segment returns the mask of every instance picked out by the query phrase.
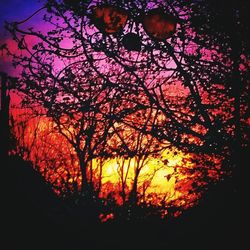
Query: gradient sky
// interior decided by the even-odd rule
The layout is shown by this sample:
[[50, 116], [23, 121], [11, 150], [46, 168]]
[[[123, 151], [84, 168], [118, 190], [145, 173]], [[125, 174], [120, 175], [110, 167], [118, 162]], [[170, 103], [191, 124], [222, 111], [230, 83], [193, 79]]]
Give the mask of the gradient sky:
[[[11, 38], [9, 34], [5, 29], [4, 26], [4, 22], [6, 21], [10, 22], [23, 20], [30, 16], [32, 14], [43, 5], [44, 0], [8, 0], [4, 1], [0, 1], [0, 46], [6, 43], [11, 46]], [[0, 72], [2, 71], [7, 73], [11, 75], [15, 75], [15, 70], [13, 69], [9, 60], [1, 54], [0, 55]], [[35, 18], [37, 17], [33, 17], [29, 22], [29, 24], [33, 24], [37, 25], [39, 20]]]
[[45, 2], [42, 0], [7, 0], [5, 1], [1, 1], [0, 6], [0, 29], [1, 39], [2, 41], [3, 37], [7, 37], [8, 33], [4, 30], [4, 21], [19, 21], [26, 18], [27, 17], [40, 7], [42, 6], [42, 2]]

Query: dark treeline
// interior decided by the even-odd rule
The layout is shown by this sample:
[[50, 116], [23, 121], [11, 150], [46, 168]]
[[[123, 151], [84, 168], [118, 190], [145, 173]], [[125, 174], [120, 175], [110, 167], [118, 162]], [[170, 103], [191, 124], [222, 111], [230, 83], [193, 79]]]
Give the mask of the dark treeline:
[[8, 196], [1, 205], [3, 220], [2, 226], [3, 232], [3, 241], [9, 249], [72, 249], [76, 250], [85, 249], [164, 249], [170, 247], [181, 249], [186, 247], [194, 249], [227, 248], [243, 248], [247, 242], [247, 232], [246, 228], [248, 215], [247, 203], [242, 204], [241, 194], [235, 190], [235, 184], [230, 179], [210, 189], [209, 193], [200, 201], [199, 205], [186, 211], [184, 215], [166, 222], [155, 218], [149, 218], [142, 221], [117, 221], [104, 224], [89, 220], [79, 212], [78, 208], [58, 199], [37, 172], [33, 170], [29, 164], [18, 157], [11, 157], [5, 164], [9, 171], [4, 171], [5, 176], [11, 176], [12, 184], [4, 189]]

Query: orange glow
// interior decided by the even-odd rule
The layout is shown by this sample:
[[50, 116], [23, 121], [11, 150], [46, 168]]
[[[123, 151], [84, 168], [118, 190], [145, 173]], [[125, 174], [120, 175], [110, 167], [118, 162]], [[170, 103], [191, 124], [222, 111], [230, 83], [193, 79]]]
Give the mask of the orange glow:
[[[129, 201], [129, 196], [132, 190], [136, 170], [140, 168], [137, 185], [138, 204], [152, 205], [162, 208], [162, 217], [168, 215], [168, 207], [174, 205], [182, 210], [193, 206], [199, 199], [201, 195], [200, 191], [196, 191], [195, 187], [202, 187], [207, 185], [202, 179], [205, 171], [210, 180], [218, 180], [222, 174], [220, 167], [221, 158], [214, 156], [187, 154], [173, 147], [168, 149], [164, 149], [157, 153], [153, 153], [146, 156], [138, 156], [130, 157], [116, 156], [109, 158], [98, 158], [94, 159], [89, 163], [88, 170], [89, 175], [100, 198], [109, 199], [111, 196], [119, 206]], [[55, 124], [48, 118], [44, 117], [29, 119], [24, 132], [24, 139], [18, 143], [27, 148], [30, 153], [25, 155], [26, 159], [30, 159], [44, 177], [52, 186], [55, 192], [59, 195], [66, 195], [72, 192], [79, 192], [81, 185], [82, 179], [79, 165], [79, 161], [73, 148], [68, 142], [60, 133], [55, 131]], [[100, 214], [99, 219], [104, 222], [114, 218], [114, 213]], [[21, 139], [20, 130], [16, 128], [17, 137]], [[206, 164], [212, 165], [203, 165], [202, 157], [206, 157]], [[178, 216], [180, 212], [173, 214], [173, 216]]]

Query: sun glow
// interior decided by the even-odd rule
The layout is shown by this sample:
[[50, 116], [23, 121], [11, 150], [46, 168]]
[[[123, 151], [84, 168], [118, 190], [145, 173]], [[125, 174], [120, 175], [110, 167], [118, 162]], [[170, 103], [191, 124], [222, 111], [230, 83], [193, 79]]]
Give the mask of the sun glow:
[[182, 151], [172, 149], [170, 150], [164, 150], [157, 155], [149, 157], [143, 166], [142, 159], [138, 164], [138, 160], [136, 157], [128, 159], [120, 158], [115, 158], [107, 160], [103, 165], [103, 177], [102, 182], [103, 186], [101, 194], [103, 197], [107, 196], [110, 190], [106, 189], [105, 186], [109, 186], [112, 184], [119, 187], [121, 183], [121, 177], [126, 175], [125, 180], [128, 190], [130, 190], [133, 184], [137, 167], [139, 165], [142, 166], [138, 180], [138, 191], [142, 201], [147, 201], [152, 194], [157, 194], [157, 199], [150, 199], [150, 202], [157, 204], [163, 201], [168, 202], [176, 200], [184, 194], [176, 190], [175, 187], [177, 182], [184, 180], [190, 176], [181, 172], [185, 161], [185, 168], [192, 169], [190, 168], [195, 168], [195, 164], [192, 162], [191, 155], [182, 153]]
[[[133, 190], [137, 193], [137, 198], [136, 203], [148, 206], [156, 206], [162, 208], [162, 216], [166, 216], [169, 206], [180, 207], [180, 211], [188, 208], [194, 205], [200, 199], [201, 191], [196, 188], [207, 186], [204, 180], [204, 174], [211, 180], [218, 180], [222, 173], [220, 169], [221, 159], [215, 156], [206, 156], [206, 165], [200, 156], [194, 154], [186, 153], [173, 147], [163, 149], [158, 152], [145, 155], [129, 157], [122, 156], [104, 157], [98, 157], [91, 160], [87, 166], [88, 170], [87, 172], [89, 181], [93, 183], [94, 188], [99, 198], [106, 200], [113, 200], [119, 207], [129, 202]], [[79, 191], [82, 183], [82, 179], [79, 162], [74, 149], [58, 131], [55, 131], [55, 124], [48, 118], [38, 118], [30, 119], [24, 131], [24, 141], [19, 142], [21, 146], [29, 149], [30, 153], [24, 156], [25, 158], [31, 160], [37, 169], [52, 186], [54, 190], [58, 195], [62, 196]], [[100, 218], [103, 222], [114, 218], [114, 213], [108, 213], [105, 215], [101, 213]], [[17, 134], [21, 132], [19, 127], [15, 132], [18, 138], [23, 138]], [[133, 189], [136, 183], [136, 190]]]

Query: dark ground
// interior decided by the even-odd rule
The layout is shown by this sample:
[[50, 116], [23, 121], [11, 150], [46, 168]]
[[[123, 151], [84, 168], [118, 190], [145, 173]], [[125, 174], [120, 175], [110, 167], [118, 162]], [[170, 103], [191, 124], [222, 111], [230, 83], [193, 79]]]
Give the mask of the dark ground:
[[8, 164], [7, 171], [2, 171], [3, 195], [4, 201], [1, 205], [3, 209], [1, 228], [1, 244], [5, 250], [28, 249], [64, 250], [105, 249], [199, 249], [249, 249], [249, 207], [248, 202], [250, 196], [246, 194], [247, 182], [247, 177], [240, 174], [211, 187], [198, 206], [186, 211], [183, 216], [165, 224], [153, 221], [138, 223], [94, 224], [81, 224], [77, 216], [65, 217], [62, 205], [44, 183], [40, 176], [27, 165], [17, 158], [12, 158], [9, 163], [1, 164], [2, 168]]

